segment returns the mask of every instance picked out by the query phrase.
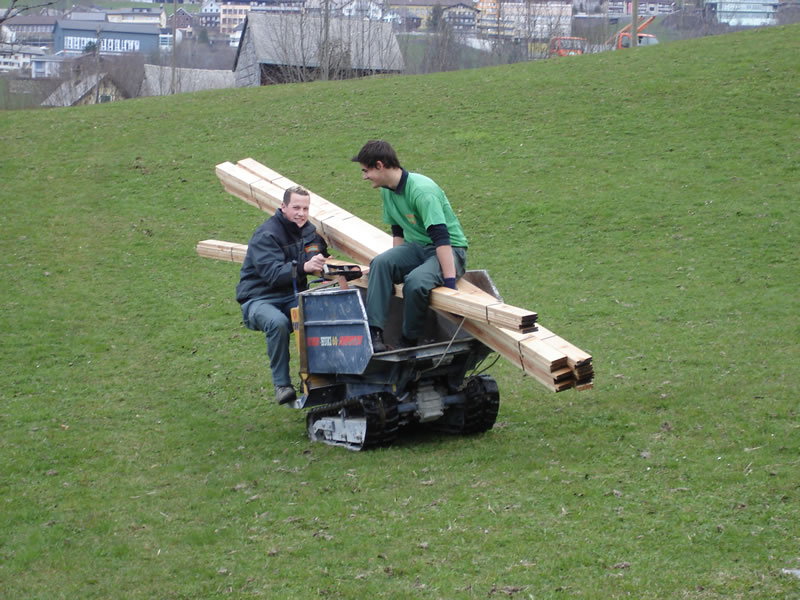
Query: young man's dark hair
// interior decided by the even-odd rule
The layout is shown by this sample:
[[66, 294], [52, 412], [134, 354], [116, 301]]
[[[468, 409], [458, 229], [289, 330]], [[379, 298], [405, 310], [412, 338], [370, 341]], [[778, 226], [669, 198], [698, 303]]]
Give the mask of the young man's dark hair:
[[388, 142], [381, 140], [371, 140], [364, 144], [364, 145], [356, 156], [351, 159], [352, 162], [357, 162], [369, 168], [374, 168], [380, 160], [384, 168], [402, 168], [396, 153], [392, 146]]

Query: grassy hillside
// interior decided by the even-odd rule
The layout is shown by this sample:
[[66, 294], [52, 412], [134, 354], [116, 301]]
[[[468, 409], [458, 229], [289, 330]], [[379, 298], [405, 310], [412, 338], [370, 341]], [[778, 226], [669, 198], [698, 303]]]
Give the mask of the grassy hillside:
[[[0, 587], [7, 598], [619, 598], [796, 598], [800, 581], [783, 570], [800, 568], [797, 504], [800, 495], [798, 257], [800, 30], [796, 25], [573, 59], [440, 74], [213, 92], [81, 108], [5, 113], [1, 122], [2, 172], [0, 327]], [[234, 296], [238, 267], [194, 256], [194, 243], [208, 237], [244, 243], [265, 215], [222, 192], [213, 165], [251, 156], [377, 225], [380, 202], [348, 159], [372, 136], [393, 141], [405, 166], [430, 175], [446, 189], [470, 239], [470, 267], [488, 269], [507, 302], [538, 311], [542, 323], [593, 354], [597, 378], [593, 392], [551, 394], [501, 359], [491, 370], [501, 388], [500, 422], [484, 436], [461, 438], [415, 435], [386, 450], [356, 454], [306, 441], [303, 413], [273, 405], [262, 336], [243, 329]]]

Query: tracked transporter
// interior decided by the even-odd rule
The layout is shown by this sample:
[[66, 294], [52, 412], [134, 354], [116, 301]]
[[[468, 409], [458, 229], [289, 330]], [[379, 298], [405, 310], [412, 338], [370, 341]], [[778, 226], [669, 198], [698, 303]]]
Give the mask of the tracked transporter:
[[[295, 408], [308, 410], [306, 421], [309, 439], [358, 451], [391, 444], [403, 426], [423, 424], [438, 431], [457, 434], [479, 433], [492, 429], [500, 406], [498, 388], [492, 376], [476, 372], [492, 350], [461, 329], [459, 325], [429, 309], [427, 317], [426, 334], [420, 345], [377, 353], [373, 351], [365, 307], [363, 288], [345, 286], [316, 288], [299, 294], [295, 316], [296, 338], [299, 352], [302, 395], [294, 404]], [[390, 319], [383, 331], [389, 346], [400, 337], [402, 299], [394, 297], [390, 309]], [[487, 273], [473, 270], [464, 277], [488, 291], [496, 293]], [[352, 269], [346, 276], [350, 280], [361, 273]]]
[[[392, 350], [376, 354], [372, 348], [364, 302], [366, 284], [358, 265], [368, 265], [374, 257], [393, 246], [391, 236], [314, 193], [308, 217], [328, 243], [329, 248], [357, 264], [337, 265], [329, 258], [319, 286], [299, 294], [295, 320], [303, 393], [293, 406], [307, 411], [307, 430], [311, 439], [358, 450], [391, 443], [404, 426], [419, 424], [446, 432], [467, 434], [486, 431], [494, 426], [499, 405], [499, 389], [482, 364], [492, 351], [552, 392], [592, 389], [594, 378], [592, 356], [539, 323], [536, 312], [505, 304], [485, 271], [470, 271], [457, 282], [457, 290], [442, 287], [431, 290], [426, 332], [420, 346], [399, 348], [402, 308], [402, 286], [396, 286], [388, 323], [384, 326], [384, 339]], [[271, 215], [280, 207], [285, 190], [297, 184], [250, 157], [234, 163], [226, 162], [216, 165], [216, 173], [226, 191]], [[200, 256], [238, 263], [244, 262], [247, 245], [211, 239], [198, 242], [196, 249]]]

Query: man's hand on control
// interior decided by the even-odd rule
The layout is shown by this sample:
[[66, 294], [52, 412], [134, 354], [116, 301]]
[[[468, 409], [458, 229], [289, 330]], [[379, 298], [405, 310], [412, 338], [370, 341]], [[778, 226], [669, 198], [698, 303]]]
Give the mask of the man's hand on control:
[[306, 273], [309, 273], [321, 271], [326, 261], [325, 257], [321, 254], [317, 254], [310, 259], [304, 263], [303, 268]]

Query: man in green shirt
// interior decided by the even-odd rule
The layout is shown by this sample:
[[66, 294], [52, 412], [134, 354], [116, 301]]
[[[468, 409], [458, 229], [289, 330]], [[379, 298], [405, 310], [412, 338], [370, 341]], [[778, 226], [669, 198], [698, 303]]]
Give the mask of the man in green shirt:
[[371, 140], [366, 143], [352, 160], [360, 164], [364, 179], [371, 182], [373, 188], [380, 189], [383, 205], [383, 221], [392, 227], [393, 247], [371, 260], [366, 305], [374, 352], [381, 352], [387, 349], [383, 339], [383, 329], [386, 323], [393, 284], [403, 283], [404, 312], [401, 345], [414, 347], [422, 336], [431, 289], [444, 285], [456, 290], [456, 281], [465, 273], [467, 240], [444, 192], [433, 180], [421, 174], [409, 172], [402, 167], [394, 150], [387, 141]]

